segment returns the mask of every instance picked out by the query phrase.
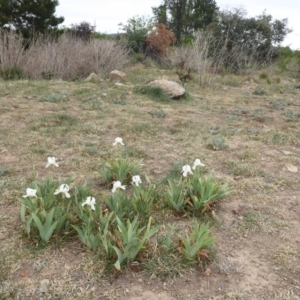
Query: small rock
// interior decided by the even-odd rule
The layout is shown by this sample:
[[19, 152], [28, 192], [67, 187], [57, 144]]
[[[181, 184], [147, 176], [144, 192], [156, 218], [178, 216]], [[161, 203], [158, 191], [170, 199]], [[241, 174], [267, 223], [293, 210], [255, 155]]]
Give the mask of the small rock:
[[125, 80], [126, 74], [122, 72], [117, 70], [113, 70], [112, 72], [111, 70], [110, 77], [110, 82], [114, 82], [114, 83], [118, 82], [119, 83], [123, 83]]
[[185, 92], [185, 90], [182, 86], [177, 83], [176, 82], [163, 79], [158, 79], [160, 80], [155, 80], [149, 83], [148, 86], [154, 87], [158, 87], [162, 89], [169, 97], [174, 98], [178, 98], [182, 96]]
[[131, 88], [134, 86], [132, 85], [128, 85], [118, 82], [116, 82], [115, 85], [118, 86], [126, 87]]
[[40, 297], [41, 297], [48, 292], [48, 287], [49, 283], [50, 283], [48, 279], [43, 279], [45, 280], [41, 280], [39, 287], [37, 291], [37, 296]]
[[286, 155], [291, 155], [292, 153], [293, 152], [287, 151], [281, 151]]
[[34, 264], [34, 267], [33, 265], [34, 270], [39, 271], [45, 266], [45, 262], [43, 261], [39, 262], [38, 262]]
[[203, 273], [204, 276], [209, 277], [211, 274], [211, 269], [209, 268], [207, 268]]
[[102, 80], [97, 74], [93, 73], [92, 73], [83, 81], [86, 82], [90, 82], [95, 83], [97, 84], [101, 82]]
[[288, 163], [287, 165], [286, 163], [286, 166], [287, 170], [293, 173], [297, 173], [298, 172], [298, 168], [297, 167], [293, 165]]

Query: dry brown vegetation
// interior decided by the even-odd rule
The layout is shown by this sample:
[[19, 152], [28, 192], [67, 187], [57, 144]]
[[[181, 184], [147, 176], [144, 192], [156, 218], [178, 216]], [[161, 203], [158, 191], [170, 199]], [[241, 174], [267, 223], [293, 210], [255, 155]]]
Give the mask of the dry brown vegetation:
[[81, 79], [86, 77], [93, 72], [103, 77], [107, 76], [109, 72], [115, 69], [121, 68], [127, 60], [127, 52], [124, 47], [117, 45], [115, 41], [109, 40], [94, 40], [87, 42], [79, 38], [75, 38], [69, 35], [64, 34], [58, 38], [50, 36], [41, 36], [30, 42], [29, 49], [25, 50], [26, 44], [18, 35], [12, 32], [0, 31], [0, 73], [1, 77], [17, 77], [31, 79], [61, 79], [70, 81]]
[[[299, 172], [290, 172], [292, 166], [300, 168], [300, 93], [294, 80], [266, 71], [267, 77], [256, 74], [251, 77], [239, 76], [215, 76], [210, 89], [200, 89], [197, 79], [187, 82], [186, 86], [189, 96], [180, 100], [161, 101], [136, 93], [133, 86], [164, 76], [177, 80], [177, 76], [171, 71], [138, 65], [127, 70], [127, 85], [116, 85], [105, 82], [95, 85], [90, 83], [57, 81], [0, 81], [0, 242], [0, 299], [166, 299], [254, 300], [300, 300], [300, 257], [299, 253], [300, 235], [300, 185]], [[214, 247], [215, 255], [209, 266], [209, 270], [198, 267], [186, 268], [171, 257], [152, 258], [142, 266], [134, 264], [126, 268], [120, 273], [104, 273], [105, 264], [98, 256], [90, 252], [78, 241], [51, 243], [46, 247], [35, 244], [26, 238], [19, 215], [20, 205], [18, 200], [33, 181], [44, 179], [50, 173], [45, 167], [48, 155], [58, 157], [60, 167], [55, 169], [54, 176], [64, 179], [70, 176], [74, 183], [87, 183], [95, 192], [98, 202], [111, 191], [100, 185], [99, 165], [116, 154], [112, 144], [116, 136], [122, 137], [126, 145], [124, 151], [134, 162], [143, 159], [142, 175], [147, 175], [162, 190], [166, 179], [178, 176], [181, 166], [199, 157], [208, 171], [221, 183], [227, 182], [236, 190], [218, 205], [213, 216], [205, 216], [212, 226], [216, 242]], [[180, 233], [192, 223], [193, 219], [175, 215], [166, 207], [153, 214], [156, 223], [163, 223], [160, 234], [172, 229]]]

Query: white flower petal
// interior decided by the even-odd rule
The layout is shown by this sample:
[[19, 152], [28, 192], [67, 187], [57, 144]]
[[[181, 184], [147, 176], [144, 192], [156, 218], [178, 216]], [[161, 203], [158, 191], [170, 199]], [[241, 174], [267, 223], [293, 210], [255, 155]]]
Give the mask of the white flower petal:
[[96, 201], [94, 197], [89, 196], [83, 204], [82, 202], [82, 206], [87, 205], [89, 205], [93, 211], [94, 209], [95, 211], [95, 207]]
[[184, 178], [185, 176], [186, 178], [187, 174], [193, 174], [192, 170], [191, 172], [191, 167], [188, 165], [186, 165], [182, 167], [182, 171], [180, 171], [184, 174], [182, 174]]
[[57, 167], [59, 166], [56, 162], [56, 158], [54, 157], [49, 157], [47, 158], [48, 164], [47, 162], [46, 168], [47, 168], [51, 165], [53, 165]]
[[112, 193], [117, 192], [115, 191], [119, 188], [125, 190], [126, 188], [126, 186], [125, 185], [121, 185], [123, 184], [119, 181], [115, 181], [113, 184]]
[[206, 166], [199, 160], [201, 159], [196, 159], [193, 164], [193, 165], [192, 169], [195, 170], [197, 166], [204, 166], [202, 167]]
[[123, 141], [121, 137], [117, 137], [115, 140], [115, 142], [113, 144], [114, 146], [118, 144], [120, 144], [124, 146], [124, 145]]
[[69, 186], [66, 184], [61, 184], [59, 188], [55, 190], [54, 195], [58, 195], [58, 194], [62, 193], [64, 194], [66, 198], [70, 198], [70, 194], [68, 193], [69, 191]]
[[138, 184], [142, 184], [142, 183], [141, 179], [139, 175], [136, 175], [132, 177], [132, 184], [138, 186], [140, 185]]
[[37, 191], [36, 189], [26, 188], [26, 195], [23, 195], [23, 198], [32, 197], [37, 197], [36, 195]]

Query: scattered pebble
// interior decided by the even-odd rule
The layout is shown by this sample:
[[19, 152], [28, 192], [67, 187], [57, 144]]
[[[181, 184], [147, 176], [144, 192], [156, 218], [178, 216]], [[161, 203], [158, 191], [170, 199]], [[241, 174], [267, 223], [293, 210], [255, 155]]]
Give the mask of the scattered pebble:
[[38, 262], [34, 264], [34, 267], [33, 265], [34, 270], [39, 271], [45, 266], [45, 262], [43, 261], [39, 262]]
[[44, 279], [40, 281], [40, 284], [38, 289], [37, 290], [36, 294], [38, 298], [40, 298], [48, 292], [48, 286], [50, 282], [48, 279]]
[[298, 168], [295, 166], [291, 164], [286, 164], [286, 166], [287, 170], [293, 173], [297, 173], [298, 172]]
[[283, 151], [282, 150], [283, 154], [287, 155], [291, 155], [293, 153], [289, 151]]

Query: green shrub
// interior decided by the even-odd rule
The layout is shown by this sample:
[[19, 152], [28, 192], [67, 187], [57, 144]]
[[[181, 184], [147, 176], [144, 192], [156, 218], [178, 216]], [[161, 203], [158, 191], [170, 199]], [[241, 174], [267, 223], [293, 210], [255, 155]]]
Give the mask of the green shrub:
[[177, 181], [169, 181], [169, 187], [165, 198], [166, 204], [177, 212], [189, 211], [193, 214], [203, 213], [211, 204], [228, 195], [234, 190], [230, 188], [229, 189], [227, 184], [221, 185], [213, 180], [212, 175], [204, 176], [199, 174], [199, 171], [196, 169], [193, 174], [185, 178], [186, 179], [181, 178]]
[[259, 78], [262, 79], [268, 79], [268, 75], [267, 72], [263, 71], [259, 74]]
[[40, 102], [44, 102], [57, 103], [64, 102], [68, 100], [68, 95], [65, 93], [53, 93], [48, 95], [47, 95], [41, 98], [40, 101]]
[[2, 76], [4, 80], [19, 80], [23, 78], [23, 71], [20, 67], [16, 66], [14, 66], [10, 68], [7, 68], [1, 72], [1, 76]]
[[124, 184], [129, 184], [131, 181], [132, 176], [138, 174], [139, 172], [139, 166], [141, 162], [141, 161], [137, 164], [133, 162], [130, 162], [128, 158], [124, 158], [126, 159], [120, 159], [103, 162], [101, 166], [99, 171], [101, 179], [106, 183], [110, 184], [114, 181], [119, 181], [123, 183]]
[[213, 150], [219, 150], [223, 149], [227, 147], [225, 138], [221, 136], [218, 135], [218, 136], [213, 137], [210, 143], [210, 147], [211, 146]]
[[280, 58], [278, 61], [278, 65], [281, 71], [288, 71], [292, 73], [295, 77], [299, 77], [300, 75], [300, 51], [298, 50], [293, 51], [288, 47], [283, 47], [285, 48], [281, 48], [281, 53]]
[[138, 219], [137, 215], [131, 223], [128, 219], [126, 223], [124, 223], [116, 216], [118, 230], [119, 231], [115, 230], [115, 236], [118, 236], [119, 240], [118, 244], [112, 248], [116, 251], [118, 258], [114, 265], [118, 271], [121, 269], [121, 266], [134, 260], [141, 251], [143, 250], [145, 242], [154, 234], [159, 230], [159, 227], [155, 227], [151, 228], [151, 219], [150, 217], [146, 229], [145, 227], [139, 228]]
[[214, 243], [214, 238], [210, 236], [209, 225], [207, 224], [202, 224], [201, 226], [196, 222], [195, 221], [194, 226], [189, 235], [188, 235], [181, 241], [183, 242], [182, 253], [188, 260], [192, 260], [196, 258], [196, 256], [201, 255], [201, 250], [206, 249]]
[[265, 95], [268, 93], [262, 88], [260, 87], [257, 87], [253, 92], [254, 95], [260, 95], [258, 96]]
[[171, 101], [170, 97], [160, 88], [158, 87], [144, 86], [137, 86], [139, 87], [135, 87], [134, 91], [137, 93], [139, 93], [145, 95], [150, 98], [156, 101], [168, 102]]

